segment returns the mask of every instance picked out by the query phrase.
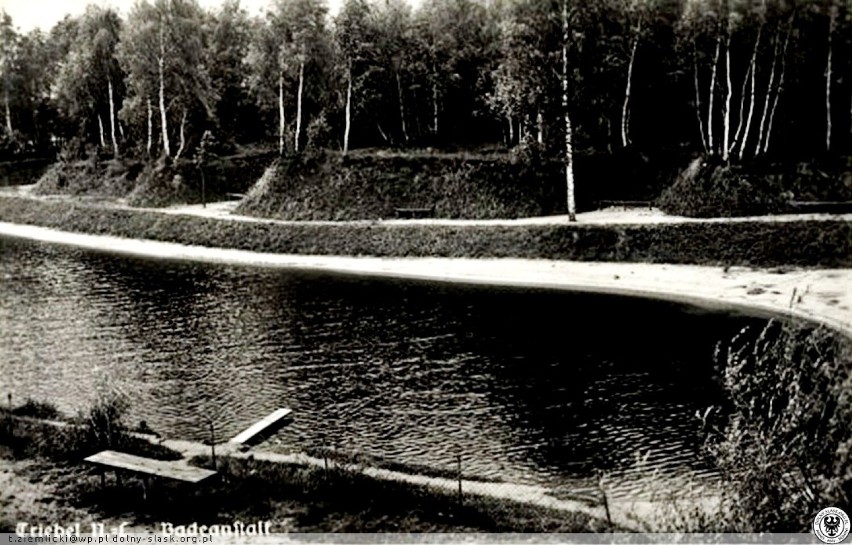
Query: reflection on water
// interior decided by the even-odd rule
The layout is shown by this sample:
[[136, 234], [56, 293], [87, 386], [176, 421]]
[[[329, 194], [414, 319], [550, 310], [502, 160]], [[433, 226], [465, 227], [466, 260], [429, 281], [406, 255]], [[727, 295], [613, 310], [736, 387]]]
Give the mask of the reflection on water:
[[720, 397], [712, 375], [712, 346], [753, 319], [692, 312], [674, 305], [636, 299], [512, 289], [455, 286], [135, 259], [0, 238], [0, 371], [3, 387], [20, 401], [27, 397], [53, 401], [64, 413], [85, 410], [103, 389], [121, 391], [131, 403], [129, 423], [143, 420], [167, 436], [206, 439], [208, 417], [224, 439], [281, 405], [294, 409], [294, 421], [271, 440], [272, 448], [299, 449], [327, 445], [389, 461], [441, 469], [452, 468], [459, 451], [466, 475], [560, 487], [601, 470], [617, 476], [627, 491], [636, 475], [704, 476], [711, 473], [700, 451], [700, 422], [694, 415]]

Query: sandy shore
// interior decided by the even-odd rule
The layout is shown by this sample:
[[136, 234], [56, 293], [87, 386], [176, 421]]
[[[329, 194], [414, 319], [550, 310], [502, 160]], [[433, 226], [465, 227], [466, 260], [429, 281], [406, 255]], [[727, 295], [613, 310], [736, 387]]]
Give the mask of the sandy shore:
[[163, 259], [176, 259], [288, 269], [314, 270], [359, 275], [507, 286], [519, 286], [648, 297], [763, 316], [794, 316], [825, 324], [852, 337], [852, 269], [792, 269], [762, 270], [702, 266], [631, 263], [576, 262], [522, 259], [376, 258], [372, 257], [313, 256], [274, 254], [74, 233], [39, 227], [0, 222], [0, 235], [74, 246], [99, 251]]

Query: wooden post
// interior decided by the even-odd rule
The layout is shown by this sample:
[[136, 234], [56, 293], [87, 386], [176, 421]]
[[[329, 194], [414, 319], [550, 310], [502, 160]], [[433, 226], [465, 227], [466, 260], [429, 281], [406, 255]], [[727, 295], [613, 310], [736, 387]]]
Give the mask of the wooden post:
[[211, 450], [212, 468], [214, 470], [216, 470], [216, 465], [215, 440], [214, 428], [213, 421], [209, 419], [210, 437]]
[[463, 503], [462, 477], [461, 460], [461, 454], [456, 454], [457, 462], [457, 466], [458, 488], [458, 503], [460, 507]]
[[608, 498], [605, 489], [603, 485], [603, 476], [599, 475], [598, 485], [602, 495], [602, 499], [609, 529], [612, 529], [612, 522], [611, 515], [608, 503]]

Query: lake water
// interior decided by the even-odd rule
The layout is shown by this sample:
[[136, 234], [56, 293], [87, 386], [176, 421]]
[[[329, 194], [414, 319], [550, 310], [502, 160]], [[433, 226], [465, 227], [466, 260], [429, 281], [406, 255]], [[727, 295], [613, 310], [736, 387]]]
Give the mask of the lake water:
[[213, 420], [219, 438], [227, 438], [279, 406], [293, 408], [294, 420], [262, 447], [283, 450], [315, 449], [325, 445], [385, 461], [442, 470], [454, 469], [458, 452], [466, 476], [571, 488], [600, 470], [611, 476], [620, 494], [637, 497], [647, 491], [646, 477], [712, 481], [712, 467], [702, 453], [701, 412], [722, 397], [712, 368], [715, 343], [760, 320], [699, 311], [682, 306], [640, 299], [537, 290], [478, 287], [131, 258], [0, 237], [0, 394], [49, 401], [68, 414], [85, 410], [104, 392], [120, 393], [130, 402], [127, 424], [145, 420], [152, 429], [172, 438], [208, 439], [208, 418]]

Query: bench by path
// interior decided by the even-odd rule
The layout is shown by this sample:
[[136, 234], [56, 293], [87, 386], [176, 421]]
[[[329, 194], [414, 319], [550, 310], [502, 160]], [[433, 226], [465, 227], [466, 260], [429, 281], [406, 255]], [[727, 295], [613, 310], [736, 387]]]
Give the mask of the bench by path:
[[[105, 450], [84, 459], [88, 463], [98, 466], [101, 470], [114, 470], [120, 483], [120, 471], [125, 471], [142, 476], [143, 498], [147, 500], [148, 482], [150, 477], [156, 477], [194, 484], [199, 484], [218, 473], [214, 471], [189, 465], [186, 460], [168, 461], [158, 460], [110, 450]], [[105, 472], [101, 472], [101, 479], [102, 488], [105, 484]]]

